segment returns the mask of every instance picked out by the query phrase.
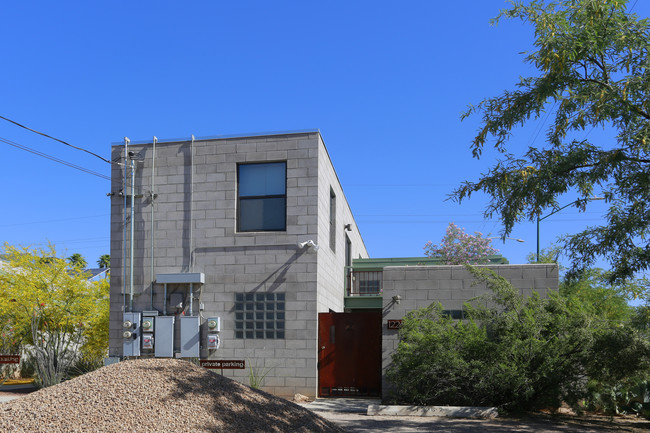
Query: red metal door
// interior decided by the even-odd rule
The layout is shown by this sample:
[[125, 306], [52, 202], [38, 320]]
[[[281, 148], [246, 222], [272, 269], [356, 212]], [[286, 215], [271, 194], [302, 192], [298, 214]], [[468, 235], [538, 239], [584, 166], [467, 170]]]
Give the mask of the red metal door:
[[364, 312], [362, 313], [319, 313], [319, 396], [323, 397], [342, 396], [381, 396], [381, 312]]

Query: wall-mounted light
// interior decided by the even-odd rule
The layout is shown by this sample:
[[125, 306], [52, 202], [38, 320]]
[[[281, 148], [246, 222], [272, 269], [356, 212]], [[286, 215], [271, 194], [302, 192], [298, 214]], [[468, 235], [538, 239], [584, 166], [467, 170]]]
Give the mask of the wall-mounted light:
[[309, 247], [313, 248], [314, 251], [318, 251], [319, 247], [313, 240], [309, 240], [304, 242], [298, 243], [298, 248], [301, 249], [305, 248], [306, 246]]
[[391, 297], [393, 298], [392, 299], [393, 303], [398, 304], [400, 304], [401, 300], [402, 299], [400, 295], [395, 295]]
[[349, 231], [353, 230], [351, 228], [351, 224], [345, 224], [344, 227], [345, 231]]

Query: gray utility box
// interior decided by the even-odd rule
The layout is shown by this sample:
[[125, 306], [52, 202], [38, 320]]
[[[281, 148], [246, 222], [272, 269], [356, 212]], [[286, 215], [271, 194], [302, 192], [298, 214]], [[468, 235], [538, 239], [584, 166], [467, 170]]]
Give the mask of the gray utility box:
[[199, 327], [200, 323], [200, 318], [197, 316], [180, 316], [180, 344], [181, 350], [180, 355], [182, 358], [199, 357], [200, 341]]
[[133, 357], [140, 356], [140, 328], [141, 314], [131, 312], [129, 313], [124, 313], [123, 318], [123, 357]]
[[174, 344], [174, 316], [157, 316], [155, 319], [155, 339], [154, 351], [155, 357], [174, 357], [174, 352], [173, 348]]

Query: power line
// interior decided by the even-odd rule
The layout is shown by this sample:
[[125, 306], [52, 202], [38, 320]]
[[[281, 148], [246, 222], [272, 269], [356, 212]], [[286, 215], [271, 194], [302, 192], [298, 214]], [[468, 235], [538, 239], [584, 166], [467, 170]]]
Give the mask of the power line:
[[30, 128], [15, 121], [2, 116], [0, 118], [5, 120], [20, 127], [40, 135], [51, 139], [66, 145], [73, 148], [90, 154], [98, 158], [107, 163], [112, 164], [111, 161], [101, 156], [86, 149], [79, 147], [73, 145], [67, 142]]
[[75, 217], [70, 218], [58, 219], [47, 220], [27, 222], [0, 225], [0, 228], [12, 227], [19, 226], [50, 223], [59, 222], [67, 222], [75, 220], [90, 219], [98, 218], [103, 217], [110, 216], [110, 214], [103, 214], [99, 215], [95, 215]]
[[[355, 214], [354, 216], [358, 218], [377, 217], [401, 217], [405, 218], [426, 217], [446, 217], [451, 218], [476, 216], [476, 213], [460, 214], [406, 214], [403, 213], [399, 214]], [[586, 211], [582, 212], [574, 212], [573, 215], [580, 215], [597, 214], [601, 214], [601, 212], [595, 211]], [[491, 218], [484, 221], [491, 221], [498, 220], [498, 218]], [[569, 211], [564, 214], [572, 215]]]
[[56, 162], [87, 173], [110, 181], [112, 179], [110, 177], [105, 175], [77, 165], [44, 153], [20, 144], [0, 137], [0, 141], [20, 149]]

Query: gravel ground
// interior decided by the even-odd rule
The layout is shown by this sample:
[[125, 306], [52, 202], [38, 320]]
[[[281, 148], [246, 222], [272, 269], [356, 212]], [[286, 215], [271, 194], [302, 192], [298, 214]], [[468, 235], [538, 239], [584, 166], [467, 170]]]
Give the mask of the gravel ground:
[[248, 387], [185, 361], [169, 359], [140, 359], [113, 364], [53, 387], [43, 389], [20, 398], [0, 405], [0, 432], [12, 433], [105, 432], [212, 432], [304, 432], [343, 433], [340, 428], [310, 411], [288, 401]]
[[21, 398], [0, 404], [0, 433], [44, 432], [148, 432], [285, 432], [362, 433], [381, 432], [402, 433], [432, 432], [457, 433], [546, 432], [550, 433], [587, 432], [650, 432], [650, 421], [629, 417], [613, 418], [594, 415], [582, 417], [562, 416], [554, 418], [540, 413], [518, 418], [500, 418], [489, 420], [415, 417], [367, 416], [359, 407], [367, 408], [367, 404], [351, 403], [341, 399], [305, 405], [316, 413], [280, 398], [255, 390], [185, 361], [165, 359], [143, 359], [114, 364], [54, 387], [27, 394], [16, 391], [0, 394]]

